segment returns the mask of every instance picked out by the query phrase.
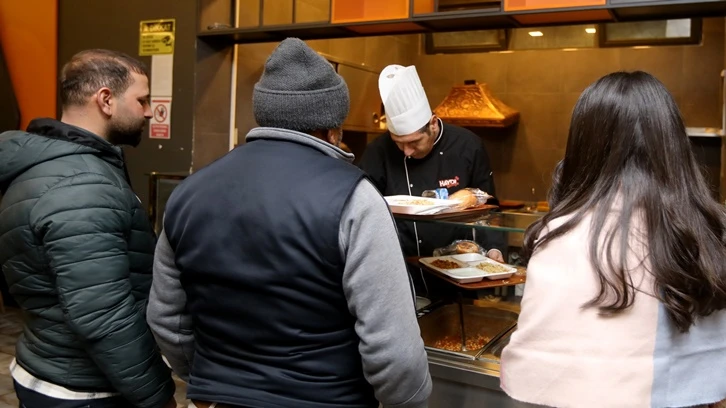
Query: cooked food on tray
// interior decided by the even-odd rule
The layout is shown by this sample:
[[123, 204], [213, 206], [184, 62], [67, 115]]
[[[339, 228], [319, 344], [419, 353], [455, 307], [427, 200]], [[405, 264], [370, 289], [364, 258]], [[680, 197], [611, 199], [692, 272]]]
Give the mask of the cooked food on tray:
[[425, 198], [411, 197], [413, 198], [398, 198], [394, 200], [391, 200], [392, 204], [401, 205], [417, 205], [426, 206], [435, 205], [435, 201]]
[[462, 266], [455, 262], [447, 260], [439, 259], [432, 262], [431, 263], [432, 266], [442, 269], [452, 269], [461, 268]]
[[[462, 351], [461, 344], [461, 336], [457, 335], [451, 336], [447, 335], [435, 342], [431, 347], [452, 351]], [[484, 347], [491, 339], [481, 335], [476, 335], [475, 337], [466, 339], [466, 350], [478, 350]]]
[[482, 247], [477, 243], [473, 241], [469, 240], [457, 240], [448, 245], [445, 247], [440, 248], [436, 248], [433, 252], [433, 256], [440, 256], [471, 253], [476, 253], [483, 254], [484, 252]]
[[482, 190], [475, 188], [465, 188], [454, 193], [448, 196], [448, 200], [453, 200], [460, 201], [456, 208], [462, 210], [479, 206], [484, 205], [491, 196]]
[[474, 253], [481, 253], [481, 247], [476, 242], [470, 241], [461, 241], [456, 244], [455, 249], [457, 254]]
[[510, 272], [510, 269], [504, 266], [488, 262], [484, 262], [477, 265], [476, 264], [476, 268], [480, 269], [488, 274], [505, 273]]
[[478, 204], [478, 200], [476, 195], [471, 191], [467, 189], [462, 189], [450, 195], [449, 198], [451, 200], [456, 200], [461, 201], [457, 208], [461, 209], [465, 209], [479, 205]]

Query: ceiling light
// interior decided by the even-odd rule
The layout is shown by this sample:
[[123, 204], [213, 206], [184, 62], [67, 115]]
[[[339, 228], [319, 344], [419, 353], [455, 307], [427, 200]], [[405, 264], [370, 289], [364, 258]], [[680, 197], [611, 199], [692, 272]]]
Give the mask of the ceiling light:
[[540, 31], [530, 31], [528, 34], [533, 37], [539, 37], [543, 36], [543, 33]]
[[596, 28], [587, 28], [585, 29], [586, 33], [591, 34], [595, 34], [597, 32]]

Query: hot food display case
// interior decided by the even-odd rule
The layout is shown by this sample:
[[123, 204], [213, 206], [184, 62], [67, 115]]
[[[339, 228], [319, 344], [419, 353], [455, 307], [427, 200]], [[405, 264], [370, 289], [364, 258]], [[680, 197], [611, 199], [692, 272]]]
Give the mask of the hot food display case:
[[[545, 214], [531, 209], [500, 210], [493, 206], [465, 210], [461, 214], [441, 213], [425, 215], [392, 213], [396, 219], [465, 229], [471, 235], [497, 233], [504, 235], [504, 254], [506, 262], [515, 269], [506, 273], [503, 279], [472, 279], [444, 273], [433, 263], [418, 257], [406, 259], [409, 264], [421, 269], [451, 289], [451, 295], [437, 299], [417, 297], [417, 314], [422, 337], [428, 355], [429, 367], [433, 382], [433, 391], [429, 401], [429, 408], [510, 407], [524, 407], [528, 405], [510, 399], [499, 387], [500, 360], [501, 354], [516, 326], [519, 313], [519, 290], [526, 281], [526, 272], [520, 263], [519, 253], [525, 228]], [[161, 232], [164, 208], [172, 190], [189, 175], [180, 173], [151, 173], [149, 177], [149, 217], [157, 233]], [[473, 270], [483, 257], [469, 254], [460, 256], [453, 255], [449, 261]]]
[[[395, 219], [437, 224], [443, 227], [457, 226], [474, 235], [497, 231], [506, 236], [505, 260], [517, 270], [502, 279], [482, 279], [471, 282], [464, 279], [453, 279], [456, 275], [442, 273], [423, 257], [406, 258], [409, 265], [421, 269], [427, 274], [436, 278], [440, 284], [449, 286], [448, 294], [438, 299], [428, 299], [424, 302], [417, 302], [417, 312], [421, 333], [428, 356], [433, 387], [429, 408], [450, 407], [464, 408], [475, 407], [525, 407], [529, 405], [511, 399], [500, 388], [499, 379], [501, 354], [516, 326], [520, 308], [520, 294], [526, 279], [526, 271], [520, 264], [519, 253], [524, 230], [545, 213], [521, 209], [501, 211], [492, 209], [486, 211], [455, 217], [431, 217], [393, 213]], [[472, 259], [471, 256], [458, 258], [454, 256], [452, 261]]]

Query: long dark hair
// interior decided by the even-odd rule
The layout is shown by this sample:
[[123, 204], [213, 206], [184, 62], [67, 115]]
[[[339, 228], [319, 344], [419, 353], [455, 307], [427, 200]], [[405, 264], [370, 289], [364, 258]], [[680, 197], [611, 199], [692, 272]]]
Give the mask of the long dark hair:
[[[635, 292], [626, 258], [634, 234], [633, 215], [638, 214], [646, 235], [640, 239], [648, 249], [649, 272], [655, 277], [654, 293], [665, 306], [671, 321], [681, 332], [686, 332], [698, 317], [726, 308], [726, 208], [714, 200], [693, 155], [681, 115], [672, 97], [662, 83], [648, 73], [637, 71], [612, 73], [598, 80], [582, 93], [573, 111], [565, 156], [555, 170], [549, 197], [551, 212], [529, 227], [525, 234], [523, 255], [527, 261], [538, 248], [573, 229], [588, 215], [592, 216], [588, 253], [600, 283], [599, 294], [582, 307], [598, 307], [601, 314], [617, 314], [633, 305]], [[564, 215], [570, 217], [560, 227], [546, 228], [549, 222]]]

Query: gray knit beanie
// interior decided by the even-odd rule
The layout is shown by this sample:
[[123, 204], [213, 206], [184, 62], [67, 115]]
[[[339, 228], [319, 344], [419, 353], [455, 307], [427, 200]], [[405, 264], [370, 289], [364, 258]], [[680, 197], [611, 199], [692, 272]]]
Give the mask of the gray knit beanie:
[[347, 85], [341, 76], [336, 73], [331, 64], [309, 47], [302, 40], [295, 38], [288, 38], [281, 42], [266, 61], [263, 74], [254, 87], [253, 98], [254, 115], [259, 126], [281, 128], [305, 132], [316, 130], [334, 129], [341, 127], [349, 112], [350, 99]]

